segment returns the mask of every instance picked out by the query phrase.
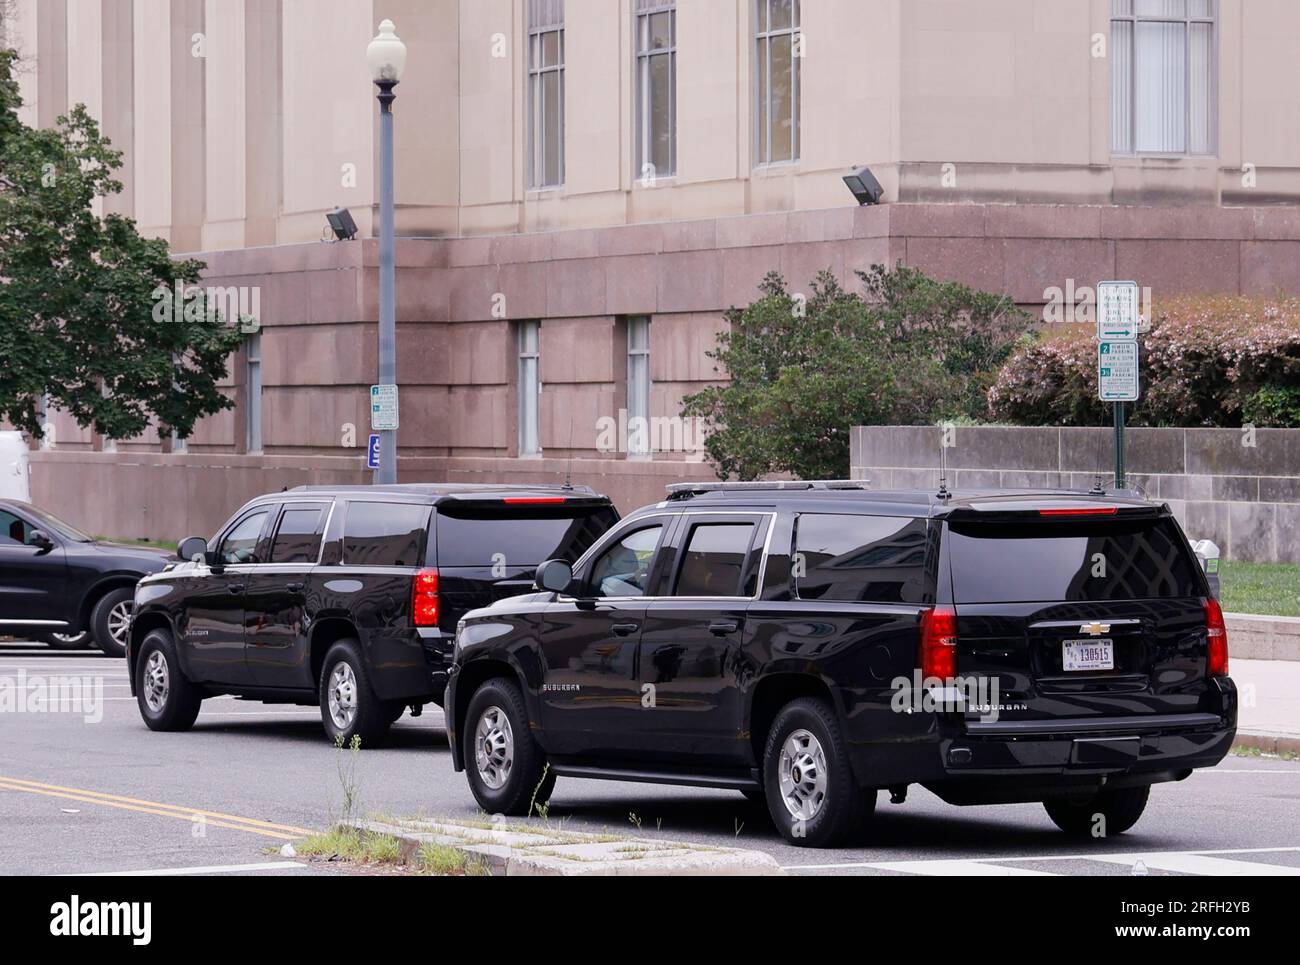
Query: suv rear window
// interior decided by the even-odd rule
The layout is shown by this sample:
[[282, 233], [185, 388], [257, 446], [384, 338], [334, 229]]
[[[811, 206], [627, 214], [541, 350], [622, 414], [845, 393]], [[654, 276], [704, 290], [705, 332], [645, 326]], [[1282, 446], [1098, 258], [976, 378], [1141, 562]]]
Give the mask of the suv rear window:
[[485, 567], [502, 558], [507, 566], [534, 566], [549, 559], [559, 558], [573, 563], [618, 520], [617, 514], [609, 506], [533, 508], [527, 510], [450, 507], [439, 506], [436, 519], [436, 559], [429, 562], [440, 567]]
[[951, 565], [954, 603], [969, 603], [1085, 601], [1185, 598], [1201, 596], [1194, 559], [1172, 520], [1167, 518], [1126, 521], [1122, 519], [1006, 522], [950, 522], [945, 536]]
[[353, 501], [348, 505], [344, 527], [343, 550], [343, 563], [351, 565], [404, 566], [417, 566], [422, 558], [430, 510], [427, 505]]
[[880, 516], [836, 514], [799, 514], [796, 526], [794, 573], [797, 596], [801, 599], [860, 602], [915, 603], [928, 602], [925, 573], [928, 528], [926, 519]]

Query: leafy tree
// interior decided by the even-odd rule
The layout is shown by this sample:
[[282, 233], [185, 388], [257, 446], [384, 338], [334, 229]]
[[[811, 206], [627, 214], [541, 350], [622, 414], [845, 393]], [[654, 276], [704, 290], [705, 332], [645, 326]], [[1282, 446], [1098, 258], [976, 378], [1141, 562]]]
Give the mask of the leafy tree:
[[216, 387], [226, 373], [227, 359], [244, 338], [238, 327], [229, 324], [197, 293], [186, 298], [187, 311], [172, 313], [168, 293], [198, 282], [204, 263], [196, 260], [172, 261], [165, 241], [142, 238], [132, 220], [117, 214], [95, 215], [93, 202], [122, 190], [114, 175], [122, 160], [81, 104], [50, 129], [29, 129], [17, 116], [21, 101], [13, 75], [16, 53], [0, 49], [0, 358], [0, 417], [40, 437], [42, 398], [109, 438], [129, 438], [143, 432], [154, 417], [162, 429], [188, 436], [198, 419], [233, 405]]
[[829, 271], [818, 273], [806, 302], [790, 293], [778, 273], [769, 273], [760, 285], [761, 297], [749, 306], [728, 310], [729, 331], [720, 334], [718, 348], [709, 353], [728, 382], [707, 387], [683, 400], [683, 416], [703, 418], [709, 433], [705, 448], [720, 477], [749, 479], [784, 472], [799, 478], [836, 478], [849, 474], [849, 427], [870, 424], [926, 424], [942, 419], [981, 419], [987, 412], [985, 394], [1019, 334], [1028, 327], [1028, 317], [1005, 298], [930, 279], [920, 271], [899, 266], [890, 271], [879, 265], [859, 274], [865, 296], [846, 291]]

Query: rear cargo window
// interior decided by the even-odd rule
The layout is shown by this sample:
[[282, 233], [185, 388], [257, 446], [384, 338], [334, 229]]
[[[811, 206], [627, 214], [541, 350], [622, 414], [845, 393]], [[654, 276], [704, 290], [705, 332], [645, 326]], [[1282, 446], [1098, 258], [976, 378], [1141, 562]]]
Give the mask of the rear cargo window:
[[402, 566], [417, 566], [422, 558], [430, 507], [422, 505], [353, 501], [348, 506], [344, 528], [343, 562], [349, 565]]
[[1172, 520], [1166, 518], [1133, 521], [1116, 519], [1045, 522], [1037, 520], [1010, 523], [950, 522], [946, 534], [955, 603], [972, 603], [1131, 600], [1195, 597], [1201, 595], [1193, 558]]
[[927, 521], [923, 519], [858, 515], [820, 514], [799, 514], [796, 526], [794, 576], [797, 595], [800, 599], [862, 602], [917, 603], [927, 602], [925, 567], [927, 540]]
[[457, 507], [452, 509], [440, 507], [436, 519], [437, 535], [436, 560], [431, 559], [429, 564], [444, 567], [466, 566], [485, 567], [500, 562], [507, 566], [535, 566], [547, 560], [558, 558], [573, 563], [618, 520], [612, 507], [598, 507], [535, 509], [527, 511], [480, 510], [476, 512]]

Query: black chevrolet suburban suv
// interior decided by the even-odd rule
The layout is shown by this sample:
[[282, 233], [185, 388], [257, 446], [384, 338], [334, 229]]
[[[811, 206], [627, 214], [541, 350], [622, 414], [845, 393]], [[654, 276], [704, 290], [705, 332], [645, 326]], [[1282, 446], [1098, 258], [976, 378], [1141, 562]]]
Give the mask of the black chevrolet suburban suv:
[[256, 498], [236, 512], [211, 540], [193, 536], [179, 545], [177, 562], [137, 586], [127, 655], [132, 690], [146, 725], [153, 730], [183, 730], [193, 725], [205, 697], [226, 694], [270, 703], [319, 704], [325, 730], [331, 739], [376, 744], [408, 706], [417, 716], [427, 702], [442, 703], [455, 624], [466, 611], [530, 589], [537, 564], [552, 557], [576, 561], [619, 517], [608, 499], [585, 487], [404, 484], [383, 486], [303, 487]]
[[1043, 801], [1050, 818], [1066, 833], [1119, 834], [1138, 821], [1153, 783], [1179, 780], [1222, 759], [1232, 745], [1237, 715], [1223, 616], [1169, 507], [1126, 493], [868, 491], [852, 483], [680, 484], [665, 501], [628, 515], [573, 565], [555, 560], [538, 567], [535, 592], [468, 613], [458, 627], [445, 708], [454, 767], [466, 770], [472, 794], [487, 811], [519, 815], [549, 798], [557, 775], [731, 788], [765, 804], [781, 833], [795, 845], [828, 846], [863, 828], [883, 788], [899, 803], [914, 782], [954, 805]]

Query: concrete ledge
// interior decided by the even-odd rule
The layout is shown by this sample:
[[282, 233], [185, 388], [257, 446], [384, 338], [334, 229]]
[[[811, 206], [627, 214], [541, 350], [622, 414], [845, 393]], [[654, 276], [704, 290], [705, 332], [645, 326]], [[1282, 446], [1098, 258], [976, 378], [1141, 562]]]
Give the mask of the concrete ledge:
[[546, 826], [484, 822], [412, 821], [397, 824], [378, 821], [356, 821], [349, 825], [364, 834], [386, 834], [398, 840], [404, 857], [408, 859], [427, 843], [450, 847], [483, 864], [492, 875], [517, 876], [682, 876], [784, 875], [774, 858], [759, 851], [701, 846], [666, 841], [572, 832]]
[[1228, 634], [1230, 656], [1234, 658], [1251, 659], [1300, 661], [1300, 618], [1233, 613], [1224, 613]]

